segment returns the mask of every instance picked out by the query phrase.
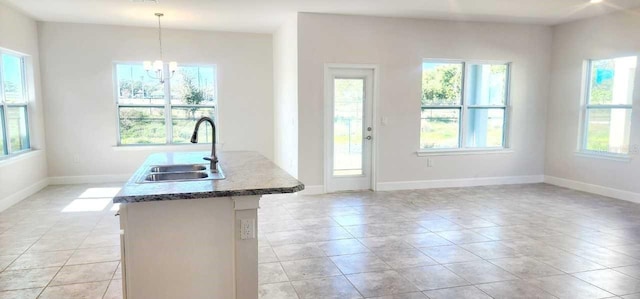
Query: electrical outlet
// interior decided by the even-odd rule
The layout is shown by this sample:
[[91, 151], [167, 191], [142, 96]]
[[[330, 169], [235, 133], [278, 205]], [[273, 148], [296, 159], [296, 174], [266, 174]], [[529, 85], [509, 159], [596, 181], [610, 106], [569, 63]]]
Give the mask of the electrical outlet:
[[255, 239], [255, 219], [241, 219], [240, 228], [240, 236], [241, 240], [254, 239]]
[[427, 161], [427, 167], [433, 167], [433, 160], [430, 158], [428, 158]]

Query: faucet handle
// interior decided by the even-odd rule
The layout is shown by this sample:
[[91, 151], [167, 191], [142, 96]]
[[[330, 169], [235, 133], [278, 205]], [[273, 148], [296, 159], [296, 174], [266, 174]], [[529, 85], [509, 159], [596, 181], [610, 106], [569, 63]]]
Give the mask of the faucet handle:
[[216, 162], [217, 164], [218, 160], [217, 157], [213, 157], [214, 156], [210, 157], [203, 157], [204, 160]]

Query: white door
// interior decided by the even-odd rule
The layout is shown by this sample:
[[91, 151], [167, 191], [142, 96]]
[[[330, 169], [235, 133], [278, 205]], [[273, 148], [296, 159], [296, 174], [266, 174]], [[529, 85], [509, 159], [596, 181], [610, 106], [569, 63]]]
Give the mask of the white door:
[[372, 152], [374, 140], [373, 113], [373, 69], [328, 68], [325, 81], [325, 96], [326, 100], [325, 123], [325, 175], [326, 191], [331, 192], [353, 190], [367, 190], [372, 189]]

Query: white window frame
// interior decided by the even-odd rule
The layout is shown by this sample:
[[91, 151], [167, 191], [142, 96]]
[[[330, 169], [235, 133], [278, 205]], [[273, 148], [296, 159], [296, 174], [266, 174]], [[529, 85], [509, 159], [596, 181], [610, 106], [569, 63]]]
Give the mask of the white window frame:
[[[2, 48], [0, 48], [0, 114], [3, 125], [4, 132], [2, 137], [3, 139], [4, 148], [0, 148], [0, 153], [4, 154], [0, 156], [0, 160], [8, 159], [20, 154], [28, 152], [32, 150], [31, 143], [30, 115], [29, 102], [30, 102], [29, 95], [29, 83], [27, 80], [27, 68], [25, 59], [28, 56], [21, 53]], [[4, 72], [2, 60], [2, 53], [20, 58], [21, 68], [21, 77], [24, 99], [24, 103], [7, 103], [5, 93], [3, 79]], [[25, 122], [28, 144], [27, 148], [16, 151], [11, 151], [10, 138], [10, 130], [7, 112], [8, 108], [14, 108], [17, 107], [22, 107], [26, 110], [25, 117], [26, 117]]]
[[[628, 154], [601, 151], [587, 150], [589, 120], [588, 115], [590, 109], [606, 109], [610, 110], [617, 109], [623, 109], [630, 110], [631, 114], [631, 118], [633, 118], [633, 108], [639, 85], [640, 77], [640, 55], [633, 53], [628, 55], [624, 55], [608, 58], [589, 59], [585, 61], [583, 69], [583, 94], [581, 98], [580, 129], [581, 130], [579, 138], [577, 153], [579, 156], [599, 158], [617, 161], [626, 162], [630, 161], [630, 155], [633, 150], [629, 144]], [[633, 57], [634, 55], [637, 59], [636, 70], [632, 100], [632, 104], [621, 105], [609, 104], [605, 105], [597, 104], [590, 104], [591, 92], [592, 67], [594, 61], [606, 60], [610, 60], [627, 57]], [[630, 132], [630, 137], [633, 135]]]
[[[431, 59], [423, 59], [421, 66], [425, 63], [454, 64], [462, 64], [463, 71], [461, 97], [461, 101], [459, 105], [431, 105], [423, 106], [421, 103], [421, 112], [426, 109], [459, 109], [460, 113], [458, 142], [459, 146], [455, 148], [445, 148], [425, 149], [421, 147], [419, 135], [418, 142], [418, 147], [417, 156], [424, 156], [446, 154], [453, 154], [451, 155], [466, 154], [491, 153], [491, 152], [504, 153], [511, 152], [509, 141], [509, 129], [511, 104], [511, 83], [512, 63], [507, 61], [481, 60]], [[505, 99], [504, 105], [469, 105], [468, 92], [468, 84], [470, 65], [507, 65]], [[468, 124], [468, 115], [471, 109], [504, 109], [503, 134], [502, 147], [467, 147], [466, 133]], [[422, 85], [422, 72], [421, 70], [420, 81]], [[420, 100], [422, 97], [422, 87], [421, 89]], [[420, 130], [422, 125], [420, 124]]]
[[[113, 71], [114, 93], [116, 108], [117, 138], [116, 143], [118, 147], [132, 147], [175, 146], [185, 145], [185, 143], [175, 143], [173, 139], [173, 133], [172, 108], [188, 108], [192, 107], [205, 108], [214, 108], [214, 119], [217, 126], [218, 122], [219, 105], [218, 96], [218, 69], [216, 64], [198, 63], [184, 64], [180, 64], [179, 67], [212, 67], [214, 71], [214, 76], [215, 80], [214, 87], [214, 98], [215, 100], [213, 105], [173, 105], [171, 102], [171, 85], [169, 63], [163, 64], [163, 77], [167, 78], [163, 84], [164, 98], [164, 105], [144, 104], [120, 104], [119, 99], [119, 84], [117, 74], [117, 65], [143, 65], [143, 62], [137, 61], [118, 61], [113, 63]], [[120, 108], [164, 108], [165, 130], [166, 138], [165, 143], [135, 144], [121, 144]], [[217, 139], [219, 140], [220, 134], [217, 132]]]

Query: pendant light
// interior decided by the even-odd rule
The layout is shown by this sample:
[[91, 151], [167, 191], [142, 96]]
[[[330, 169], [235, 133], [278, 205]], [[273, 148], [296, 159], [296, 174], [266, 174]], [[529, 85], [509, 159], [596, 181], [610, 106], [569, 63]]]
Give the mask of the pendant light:
[[[165, 81], [164, 66], [163, 56], [162, 39], [162, 35], [161, 18], [165, 15], [162, 13], [155, 13], [155, 15], [158, 19], [158, 35], [160, 55], [160, 60], [150, 61], [144, 61], [144, 68], [150, 77], [158, 80], [162, 85]], [[172, 77], [177, 69], [177, 62], [173, 61], [169, 63], [169, 79]]]

